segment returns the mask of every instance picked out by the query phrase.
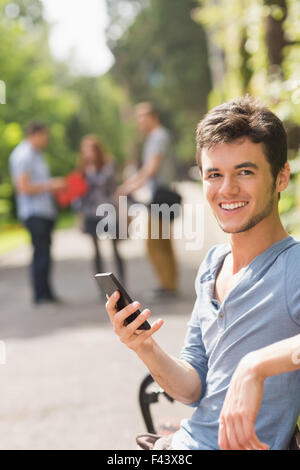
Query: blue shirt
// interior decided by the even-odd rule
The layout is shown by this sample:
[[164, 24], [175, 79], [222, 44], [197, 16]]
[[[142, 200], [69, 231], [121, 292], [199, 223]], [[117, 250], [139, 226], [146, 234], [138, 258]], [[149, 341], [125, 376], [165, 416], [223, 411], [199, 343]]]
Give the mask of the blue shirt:
[[[28, 173], [33, 184], [39, 184], [47, 182], [50, 178], [49, 170], [43, 154], [34, 149], [28, 140], [24, 140], [14, 149], [10, 156], [9, 162], [11, 175], [15, 185], [15, 180], [23, 174]], [[43, 217], [51, 220], [55, 219], [57, 213], [53, 195], [49, 192], [45, 192], [32, 195], [17, 193], [17, 207], [18, 215], [21, 220], [25, 220], [33, 216]]]
[[[217, 274], [226, 256], [231, 250], [230, 245], [218, 245], [211, 249], [200, 267], [195, 284], [197, 298], [189, 323], [184, 347], [180, 356], [198, 371], [202, 384], [202, 393], [198, 401], [191, 405], [197, 408], [191, 418], [181, 422], [180, 430], [175, 433], [172, 444], [174, 449], [218, 449], [218, 420], [231, 378], [240, 360], [249, 352], [266, 346], [281, 340], [300, 334], [300, 243], [289, 236], [271, 246], [249, 263], [239, 282], [228, 294], [221, 305], [215, 298], [215, 282]], [[259, 439], [269, 445], [271, 449], [286, 449], [293, 433], [300, 410], [300, 370], [268, 377], [265, 381], [263, 399], [255, 425], [255, 429]]]

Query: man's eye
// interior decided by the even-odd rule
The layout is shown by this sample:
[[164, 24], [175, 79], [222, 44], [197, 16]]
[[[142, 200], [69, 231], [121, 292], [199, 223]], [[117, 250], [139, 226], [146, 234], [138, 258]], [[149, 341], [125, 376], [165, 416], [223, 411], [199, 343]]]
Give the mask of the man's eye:
[[245, 175], [251, 175], [254, 173], [252, 171], [248, 170], [241, 170], [240, 174]]
[[214, 179], [220, 176], [220, 174], [218, 173], [213, 173], [208, 175], [208, 179]]

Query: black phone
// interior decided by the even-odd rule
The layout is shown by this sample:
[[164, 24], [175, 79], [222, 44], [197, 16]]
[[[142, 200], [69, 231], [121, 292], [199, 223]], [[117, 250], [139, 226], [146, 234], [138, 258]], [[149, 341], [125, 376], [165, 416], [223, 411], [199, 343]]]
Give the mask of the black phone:
[[[95, 279], [96, 279], [105, 295], [111, 296], [116, 290], [120, 292], [120, 297], [117, 303], [117, 309], [120, 310], [128, 305], [133, 302], [133, 301], [125, 289], [114, 275], [113, 273], [100, 273], [95, 275]], [[136, 319], [139, 314], [142, 313], [138, 310], [132, 314], [125, 320], [124, 324], [127, 325]], [[147, 320], [138, 327], [138, 329], [145, 330], [149, 330], [151, 327]]]

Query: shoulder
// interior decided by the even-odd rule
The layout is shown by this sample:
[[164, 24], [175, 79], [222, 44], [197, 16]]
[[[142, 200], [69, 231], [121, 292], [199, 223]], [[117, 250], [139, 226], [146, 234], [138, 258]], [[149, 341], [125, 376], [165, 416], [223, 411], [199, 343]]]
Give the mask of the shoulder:
[[166, 128], [162, 127], [159, 127], [155, 129], [150, 133], [149, 138], [154, 141], [158, 141], [167, 142], [170, 140], [170, 135]]
[[18, 174], [29, 171], [33, 168], [34, 164], [34, 157], [30, 147], [23, 141], [15, 148], [11, 154], [9, 159], [9, 163], [12, 174]]
[[[288, 276], [293, 276], [293, 275], [299, 274], [300, 268], [300, 242], [297, 242], [287, 250], [284, 254], [284, 259], [286, 267], [286, 272]], [[300, 276], [298, 275], [299, 281], [300, 283]]]
[[286, 302], [288, 311], [293, 320], [300, 326], [300, 259], [300, 243], [298, 242], [286, 250], [284, 258], [285, 264], [285, 277], [284, 275]]
[[158, 127], [160, 128], [156, 129], [157, 135], [159, 138], [167, 140], [170, 140], [170, 134], [168, 130], [164, 127]]
[[12, 152], [10, 158], [12, 160], [20, 160], [18, 161], [25, 160], [29, 160], [32, 158], [32, 154], [30, 146], [28, 145], [26, 141], [23, 141], [19, 143]]

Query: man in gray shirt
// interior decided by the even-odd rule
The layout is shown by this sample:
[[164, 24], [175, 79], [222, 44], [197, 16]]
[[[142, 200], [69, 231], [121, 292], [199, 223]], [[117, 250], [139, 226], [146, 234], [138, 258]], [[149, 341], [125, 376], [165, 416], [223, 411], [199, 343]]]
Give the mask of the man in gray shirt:
[[33, 123], [28, 126], [26, 139], [24, 140], [15, 148], [10, 156], [9, 162], [12, 179], [16, 192], [18, 216], [30, 233], [32, 242], [34, 249], [31, 267], [31, 276], [33, 291], [33, 300], [35, 304], [40, 304], [48, 302], [53, 302], [57, 300], [50, 285], [50, 275], [51, 259], [50, 255], [51, 235], [57, 213], [55, 203], [53, 197], [53, 192], [66, 186], [62, 178], [50, 178], [49, 168], [41, 151], [48, 145], [49, 135], [46, 125], [39, 123]]
[[[118, 191], [118, 195], [127, 195], [147, 184], [151, 191], [153, 197], [157, 188], [162, 187], [169, 187], [176, 177], [176, 162], [174, 156], [174, 150], [171, 137], [169, 132], [166, 128], [162, 126], [158, 113], [151, 103], [145, 102], [137, 105], [135, 109], [135, 113], [138, 126], [145, 138], [142, 155], [142, 166], [140, 170], [124, 182]], [[152, 215], [149, 210], [148, 225], [147, 250], [148, 256], [154, 268], [159, 281], [159, 287], [146, 293], [147, 300], [164, 299], [173, 298], [177, 291], [177, 265], [172, 240], [172, 221], [170, 221], [170, 230], [168, 236], [163, 235], [161, 216]], [[157, 233], [157, 237], [151, 237], [151, 232]]]
[[[295, 428], [300, 409], [300, 243], [288, 235], [280, 220], [278, 206], [280, 194], [288, 186], [290, 170], [287, 160], [287, 143], [285, 130], [279, 118], [255, 99], [247, 96], [212, 109], [199, 124], [197, 131], [197, 160], [203, 180], [204, 193], [222, 230], [230, 235], [229, 244], [212, 247], [202, 263], [195, 283], [197, 298], [188, 327], [184, 348], [179, 359], [168, 355], [153, 338], [153, 334], [164, 324], [162, 319], [157, 320], [148, 331], [141, 332], [137, 329], [150, 315], [150, 310], [144, 310], [135, 321], [125, 327], [124, 320], [141, 306], [136, 302], [119, 311], [115, 307], [120, 295], [116, 292], [107, 301], [107, 310], [115, 331], [121, 341], [134, 351], [149, 369], [152, 376], [165, 391], [175, 399], [196, 408], [190, 419], [182, 421], [180, 428], [172, 437], [171, 446], [175, 449], [286, 449]], [[157, 446], [159, 439], [152, 436], [152, 445]]]

